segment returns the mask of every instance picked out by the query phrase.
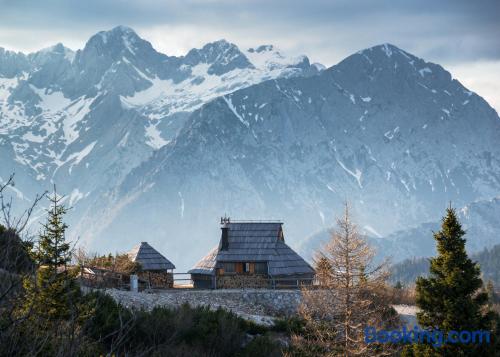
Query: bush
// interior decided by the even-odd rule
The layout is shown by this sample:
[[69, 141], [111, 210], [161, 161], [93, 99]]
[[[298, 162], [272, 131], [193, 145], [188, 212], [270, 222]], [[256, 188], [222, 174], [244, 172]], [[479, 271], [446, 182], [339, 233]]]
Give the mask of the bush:
[[[176, 308], [156, 307], [150, 311], [142, 310], [132, 310], [118, 303], [112, 297], [100, 292], [91, 292], [81, 297], [79, 305], [84, 307], [79, 309], [81, 316], [74, 316], [70, 321], [58, 320], [51, 324], [31, 323], [37, 315], [10, 327], [9, 335], [0, 336], [0, 355], [31, 355], [35, 351], [41, 351], [45, 355], [61, 356], [66, 355], [90, 356], [101, 355], [111, 355], [185, 356], [281, 356], [281, 347], [271, 336], [277, 332], [241, 318], [231, 312], [221, 309], [213, 311], [206, 307], [191, 307], [186, 304]], [[292, 319], [282, 323], [281, 331], [298, 331], [300, 323]], [[19, 343], [19, 341], [30, 341], [30, 343]]]
[[96, 255], [92, 257], [87, 257], [84, 252], [79, 252], [83, 256], [79, 257], [79, 263], [83, 265], [91, 267], [95, 267], [125, 274], [134, 274], [141, 271], [141, 267], [140, 263], [132, 261], [128, 255], [129, 254], [117, 254], [113, 256], [111, 253], [107, 255], [102, 255], [100, 256]]
[[282, 332], [289, 334], [304, 334], [306, 327], [306, 322], [302, 319], [298, 317], [289, 317], [291, 318], [280, 319], [276, 320], [273, 327], [273, 331]]
[[245, 346], [244, 350], [241, 352], [240, 356], [245, 357], [268, 356], [272, 357], [275, 356], [281, 356], [282, 354], [281, 348], [268, 336], [258, 336]]
[[275, 355], [280, 347], [267, 337], [258, 336], [248, 343], [248, 336], [267, 333], [268, 329], [237, 317], [234, 313], [221, 309], [213, 311], [206, 307], [199, 307], [193, 308], [186, 304], [174, 309], [163, 307], [156, 307], [150, 311], [140, 310], [131, 310], [117, 303], [110, 297], [101, 293], [94, 292], [86, 296], [87, 302], [93, 306], [93, 313], [85, 327], [85, 335], [92, 341], [98, 343], [100, 353], [106, 354], [133, 355], [144, 353], [161, 356], [199, 356], [220, 356], [249, 355], [250, 351], [265, 351], [264, 355]]
[[29, 253], [32, 246], [30, 242], [23, 241], [14, 230], [5, 228], [4, 226], [0, 224], [0, 269], [7, 271], [7, 272], [19, 274], [30, 272], [34, 269], [34, 263]]
[[84, 298], [86, 303], [92, 311], [91, 316], [84, 325], [84, 334], [92, 340], [97, 341], [102, 344], [105, 350], [112, 349], [126, 334], [134, 323], [134, 317], [131, 311], [121, 305], [116, 303], [110, 296], [99, 292], [94, 292], [87, 294]]

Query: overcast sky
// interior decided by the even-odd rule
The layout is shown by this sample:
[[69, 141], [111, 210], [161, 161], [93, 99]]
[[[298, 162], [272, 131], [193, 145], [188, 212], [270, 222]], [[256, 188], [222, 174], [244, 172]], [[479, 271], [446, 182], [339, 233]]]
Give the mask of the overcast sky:
[[151, 42], [156, 49], [169, 55], [183, 55], [190, 49], [218, 39], [224, 38], [244, 48], [265, 44], [273, 44], [290, 55], [305, 54], [313, 61], [331, 66], [354, 52], [367, 47], [388, 42], [427, 60], [441, 64], [466, 86], [481, 95], [500, 113], [500, 0], [313, 0], [303, 1], [281, 0], [61, 0], [0, 0], [0, 46], [8, 49], [29, 52], [61, 42], [75, 50], [83, 47], [89, 37], [99, 31], [109, 29], [117, 25], [126, 25], [133, 28], [142, 37]]

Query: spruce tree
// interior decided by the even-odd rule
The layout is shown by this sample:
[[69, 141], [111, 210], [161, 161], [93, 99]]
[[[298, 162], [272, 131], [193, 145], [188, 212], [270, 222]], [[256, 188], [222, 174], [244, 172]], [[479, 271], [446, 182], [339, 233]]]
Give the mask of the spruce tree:
[[30, 313], [30, 317], [35, 319], [39, 322], [48, 322], [68, 319], [74, 316], [76, 304], [80, 296], [80, 292], [73, 275], [68, 269], [67, 265], [71, 259], [70, 245], [65, 239], [65, 232], [68, 226], [63, 221], [63, 217], [67, 212], [67, 208], [61, 204], [62, 197], [58, 196], [54, 187], [54, 193], [49, 197], [50, 205], [47, 210], [48, 216], [32, 255], [38, 267], [35, 279], [25, 279], [25, 288], [26, 294], [25, 311]]
[[492, 281], [490, 280], [489, 280], [486, 286], [486, 292], [488, 296], [488, 305], [491, 309], [492, 308], [496, 301], [496, 296], [494, 286]]
[[316, 278], [320, 286], [327, 286], [329, 281], [331, 280], [332, 272], [332, 267], [330, 263], [327, 258], [323, 256], [319, 256], [318, 258], [314, 259], [314, 267], [316, 274]]
[[[419, 277], [416, 282], [416, 303], [420, 310], [417, 314], [417, 319], [420, 326], [427, 329], [438, 329], [446, 333], [453, 330], [457, 331], [466, 330], [470, 331], [483, 330], [493, 330], [493, 313], [487, 310], [488, 297], [482, 288], [482, 283], [479, 266], [468, 257], [465, 248], [465, 233], [457, 217], [455, 210], [450, 207], [446, 210], [446, 215], [442, 220], [441, 230], [433, 234], [437, 244], [437, 256], [430, 259], [430, 273], [428, 278]], [[493, 352], [490, 346], [471, 344], [446, 344], [442, 347], [420, 346], [413, 346], [414, 355], [465, 356], [488, 355]]]

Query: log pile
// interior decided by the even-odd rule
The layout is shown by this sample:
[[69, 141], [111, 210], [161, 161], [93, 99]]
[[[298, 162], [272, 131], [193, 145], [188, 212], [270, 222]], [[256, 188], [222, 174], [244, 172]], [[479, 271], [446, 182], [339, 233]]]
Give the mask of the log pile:
[[263, 275], [258, 275], [250, 274], [248, 275], [239, 274], [235, 275], [225, 275], [217, 277], [217, 288], [224, 289], [230, 289], [253, 288], [269, 288], [270, 283], [267, 277]]

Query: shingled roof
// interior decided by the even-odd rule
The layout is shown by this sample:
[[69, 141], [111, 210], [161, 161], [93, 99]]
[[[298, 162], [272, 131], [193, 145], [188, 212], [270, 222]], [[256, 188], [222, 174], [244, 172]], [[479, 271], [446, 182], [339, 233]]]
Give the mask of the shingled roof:
[[222, 238], [218, 246], [214, 248], [191, 269], [188, 273], [195, 274], [214, 274], [218, 262], [268, 262], [268, 270], [270, 276], [305, 274], [314, 274], [313, 268], [284, 242], [282, 226], [282, 222], [230, 222], [223, 226], [228, 228], [228, 245], [227, 249], [222, 249]]
[[210, 275], [214, 274], [217, 261], [217, 256], [219, 249], [218, 245], [217, 247], [212, 248], [209, 253], [205, 256], [196, 264], [194, 268], [188, 271], [188, 273], [193, 274], [206, 274]]
[[137, 246], [135, 247], [128, 253], [129, 257], [132, 261], [140, 263], [143, 271], [155, 271], [164, 270], [175, 269], [175, 265], [173, 264], [159, 252], [146, 242], [142, 242]]

